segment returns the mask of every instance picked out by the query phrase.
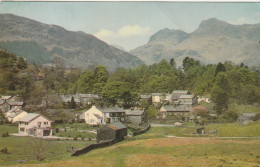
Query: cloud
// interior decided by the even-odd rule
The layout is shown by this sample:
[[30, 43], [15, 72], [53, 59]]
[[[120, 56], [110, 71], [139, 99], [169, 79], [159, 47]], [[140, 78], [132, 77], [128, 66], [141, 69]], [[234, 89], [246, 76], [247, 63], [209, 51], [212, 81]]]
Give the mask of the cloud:
[[117, 44], [122, 46], [122, 44], [125, 49], [130, 49], [138, 46], [145, 43], [151, 34], [151, 28], [146, 26], [143, 27], [137, 24], [138, 25], [126, 25], [115, 31], [108, 30], [106, 29], [102, 29], [93, 35], [100, 39], [110, 44]]

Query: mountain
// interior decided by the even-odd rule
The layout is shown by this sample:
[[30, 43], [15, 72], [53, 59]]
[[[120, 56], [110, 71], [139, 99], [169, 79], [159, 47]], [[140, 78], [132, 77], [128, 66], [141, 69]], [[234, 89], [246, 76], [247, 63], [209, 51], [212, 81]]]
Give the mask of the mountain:
[[148, 43], [129, 52], [137, 56], [147, 64], [152, 64], [164, 59], [169, 60], [173, 57], [178, 65], [181, 65], [184, 58], [188, 56], [189, 57], [197, 59], [204, 63], [215, 63], [227, 61], [231, 61], [237, 64], [242, 62], [250, 66], [255, 65], [259, 65], [260, 59], [260, 46], [259, 42], [260, 38], [260, 24], [254, 24], [250, 25], [246, 24], [242, 25], [234, 25], [212, 18], [202, 22], [194, 32], [190, 33], [186, 33], [180, 30], [175, 30], [163, 29], [151, 36]]
[[77, 32], [69, 31], [59, 26], [45, 24], [26, 18], [10, 14], [0, 14], [0, 48], [5, 49], [18, 55], [25, 57], [28, 61], [40, 64], [50, 63], [55, 57], [59, 57], [64, 60], [66, 66], [80, 67], [85, 69], [89, 66], [100, 64], [107, 66], [109, 70], [113, 70], [118, 67], [123, 67], [127, 68], [134, 67], [143, 63], [140, 59], [126, 52], [109, 45], [106, 43], [89, 34], [82, 32]]

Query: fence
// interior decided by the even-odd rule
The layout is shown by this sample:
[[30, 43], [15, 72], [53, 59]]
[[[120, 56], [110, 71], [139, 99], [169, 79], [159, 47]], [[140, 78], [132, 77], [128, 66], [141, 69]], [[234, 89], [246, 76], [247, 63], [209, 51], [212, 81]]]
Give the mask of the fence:
[[150, 123], [149, 126], [146, 128], [139, 131], [133, 132], [133, 136], [139, 135], [144, 133], [148, 131], [150, 128]]
[[115, 140], [107, 140], [109, 141], [104, 141], [102, 142], [89, 145], [86, 147], [82, 149], [77, 151], [70, 156], [78, 156], [82, 154], [84, 154], [90, 151], [95, 149], [100, 148], [106, 147], [114, 144], [115, 142], [116, 144]]

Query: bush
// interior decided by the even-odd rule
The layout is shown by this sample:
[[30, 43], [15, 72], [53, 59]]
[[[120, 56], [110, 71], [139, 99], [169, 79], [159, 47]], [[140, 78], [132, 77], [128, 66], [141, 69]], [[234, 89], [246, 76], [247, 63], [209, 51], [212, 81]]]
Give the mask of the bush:
[[8, 150], [6, 146], [5, 148], [0, 150], [0, 152], [7, 154], [8, 154]]
[[2, 137], [9, 137], [9, 133], [7, 132], [5, 133], [4, 134], [3, 132]]
[[73, 139], [75, 140], [73, 141], [78, 141], [76, 140], [78, 139], [76, 135]]

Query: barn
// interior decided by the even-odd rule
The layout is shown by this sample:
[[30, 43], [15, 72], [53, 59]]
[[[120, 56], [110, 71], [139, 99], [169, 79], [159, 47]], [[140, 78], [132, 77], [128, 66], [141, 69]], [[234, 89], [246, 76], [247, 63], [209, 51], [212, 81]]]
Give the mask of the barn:
[[113, 140], [116, 142], [120, 142], [120, 141], [124, 140], [124, 136], [127, 136], [127, 127], [123, 124], [120, 122], [114, 122], [110, 124], [109, 124], [102, 128], [98, 130], [97, 131], [97, 141], [98, 143], [102, 141]]

